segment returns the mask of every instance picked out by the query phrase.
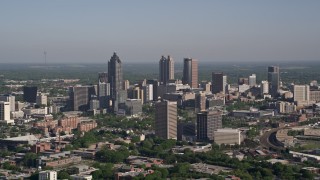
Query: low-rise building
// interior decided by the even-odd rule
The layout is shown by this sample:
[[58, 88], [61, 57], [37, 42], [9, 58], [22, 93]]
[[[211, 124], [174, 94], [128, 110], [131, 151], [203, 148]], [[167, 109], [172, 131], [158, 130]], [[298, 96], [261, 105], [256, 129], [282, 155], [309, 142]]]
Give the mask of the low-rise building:
[[57, 180], [57, 172], [55, 171], [43, 171], [39, 172], [39, 180]]
[[239, 144], [239, 146], [244, 139], [244, 138], [239, 129], [218, 129], [214, 131], [214, 142], [219, 145], [223, 144], [227, 144], [232, 145]]

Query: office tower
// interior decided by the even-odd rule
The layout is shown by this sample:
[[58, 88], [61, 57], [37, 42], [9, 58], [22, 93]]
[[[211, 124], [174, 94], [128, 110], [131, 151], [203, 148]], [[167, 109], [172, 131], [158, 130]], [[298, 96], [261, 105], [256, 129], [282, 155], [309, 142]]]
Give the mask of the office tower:
[[117, 111], [118, 107], [119, 102], [120, 104], [120, 99], [123, 99], [119, 96], [124, 93], [120, 92], [122, 89], [123, 91], [123, 80], [122, 63], [120, 59], [116, 53], [114, 52], [113, 56], [111, 58], [108, 63], [108, 81], [110, 84], [110, 94], [112, 101], [113, 110], [116, 111]]
[[268, 76], [269, 88], [269, 92], [272, 97], [276, 97], [278, 93], [278, 91], [280, 87], [280, 74], [279, 67], [275, 66], [269, 66], [268, 69]]
[[262, 96], [264, 94], [268, 94], [269, 92], [269, 82], [267, 81], [262, 81], [261, 84], [261, 90]]
[[205, 93], [201, 92], [200, 92], [196, 94], [195, 97], [195, 111], [198, 112], [205, 111], [206, 109], [206, 98]]
[[0, 101], [0, 120], [3, 121], [10, 121], [10, 102]]
[[36, 104], [40, 106], [43, 105], [47, 106], [47, 96], [43, 94], [38, 94], [38, 96], [36, 98]]
[[294, 100], [297, 104], [297, 106], [299, 106], [308, 105], [310, 100], [310, 95], [309, 97], [310, 91], [310, 86], [308, 85], [294, 85], [293, 89]]
[[39, 172], [39, 178], [37, 179], [42, 180], [57, 180], [57, 172], [55, 171], [51, 171], [47, 170], [49, 171], [43, 171]]
[[8, 94], [4, 95], [1, 95], [0, 97], [0, 101], [9, 102], [10, 102], [10, 111], [15, 111], [15, 96]]
[[186, 58], [184, 59], [183, 76], [182, 83], [190, 85], [191, 88], [198, 88], [198, 61], [196, 59]]
[[158, 91], [157, 90], [159, 85], [159, 81], [157, 80], [147, 80], [147, 84], [152, 84], [153, 88], [153, 93], [152, 98], [153, 96], [152, 100], [154, 101], [157, 101], [158, 99]]
[[177, 139], [177, 102], [169, 101], [161, 101], [163, 102], [158, 102], [156, 103], [155, 122], [155, 135], [165, 139]]
[[110, 105], [110, 83], [108, 83], [108, 74], [105, 72], [101, 73], [99, 73], [98, 78], [98, 92], [99, 108], [104, 109], [108, 108]]
[[212, 94], [220, 93], [224, 93], [225, 95], [226, 91], [227, 81], [227, 76], [225, 75], [221, 72], [222, 73], [217, 73], [213, 72], [212, 75]]
[[249, 86], [252, 87], [256, 85], [256, 74], [251, 74], [253, 75], [249, 76]]
[[27, 86], [23, 87], [23, 100], [26, 102], [32, 103], [36, 103], [37, 89], [37, 87], [25, 87]]
[[95, 94], [93, 86], [75, 86], [69, 88], [69, 100], [70, 102], [69, 106], [72, 111], [85, 111], [89, 109], [89, 103], [91, 96]]
[[153, 100], [153, 84], [145, 84], [147, 85], [143, 86], [144, 97], [143, 98], [144, 103], [145, 103], [149, 102]]
[[195, 141], [196, 133], [196, 124], [193, 122], [178, 122], [177, 129], [177, 139], [181, 141]]
[[167, 84], [169, 81], [174, 79], [174, 62], [173, 60], [169, 55], [168, 58], [166, 58], [163, 56], [162, 56], [159, 62], [159, 81], [163, 84]]
[[205, 112], [198, 113], [197, 116], [197, 139], [200, 140], [213, 140], [213, 135], [215, 130], [218, 129], [222, 128], [222, 116], [220, 112], [216, 111], [203, 111]]
[[123, 90], [128, 90], [130, 85], [130, 84], [129, 80], [124, 80], [123, 85]]

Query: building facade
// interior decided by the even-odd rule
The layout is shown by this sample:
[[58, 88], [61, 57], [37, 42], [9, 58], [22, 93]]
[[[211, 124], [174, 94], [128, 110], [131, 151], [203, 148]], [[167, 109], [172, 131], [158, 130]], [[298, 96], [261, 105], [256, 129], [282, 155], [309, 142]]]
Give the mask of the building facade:
[[220, 112], [216, 111], [203, 111], [205, 112], [198, 113], [197, 116], [197, 139], [200, 140], [213, 140], [214, 132], [217, 129], [222, 128], [222, 115]]
[[177, 102], [169, 101], [161, 101], [163, 102], [158, 102], [156, 103], [155, 122], [155, 135], [165, 139], [177, 139]]
[[278, 66], [269, 66], [268, 69], [268, 76], [269, 88], [269, 92], [272, 97], [276, 97], [280, 88], [280, 70]]
[[222, 73], [217, 73], [213, 72], [212, 75], [212, 94], [222, 93], [226, 94], [227, 77], [227, 76]]
[[184, 59], [183, 76], [182, 83], [190, 85], [191, 88], [198, 88], [198, 61], [195, 59], [190, 58], [186, 58]]
[[167, 84], [169, 81], [174, 79], [174, 61], [169, 55], [166, 59], [164, 56], [162, 56], [159, 62], [159, 81], [164, 84]]

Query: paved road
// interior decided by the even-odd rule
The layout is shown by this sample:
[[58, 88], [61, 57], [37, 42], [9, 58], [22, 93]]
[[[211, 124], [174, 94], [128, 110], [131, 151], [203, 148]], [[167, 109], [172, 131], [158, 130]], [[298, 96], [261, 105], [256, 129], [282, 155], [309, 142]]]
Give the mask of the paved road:
[[283, 128], [274, 128], [276, 129], [271, 129], [271, 130], [263, 134], [260, 138], [260, 144], [264, 147], [270, 149], [268, 148], [272, 148], [278, 150], [283, 150], [285, 149], [282, 144], [277, 141], [276, 138], [276, 132], [281, 129]]

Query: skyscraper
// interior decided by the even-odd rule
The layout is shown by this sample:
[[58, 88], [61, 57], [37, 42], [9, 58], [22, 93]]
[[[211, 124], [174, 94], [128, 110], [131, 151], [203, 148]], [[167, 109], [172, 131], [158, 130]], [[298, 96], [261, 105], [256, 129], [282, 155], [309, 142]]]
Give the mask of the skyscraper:
[[221, 93], [226, 93], [227, 78], [226, 74], [225, 76], [222, 72], [217, 73], [213, 72], [212, 75], [212, 94], [220, 93], [223, 92]]
[[196, 59], [186, 58], [184, 60], [183, 77], [182, 81], [184, 83], [182, 84], [186, 84], [190, 85], [191, 88], [198, 88], [198, 61]]
[[161, 101], [163, 102], [158, 102], [156, 103], [155, 122], [155, 135], [165, 139], [177, 139], [177, 102], [165, 101]]
[[92, 95], [95, 95], [94, 87], [92, 86], [75, 86], [69, 88], [69, 99], [70, 103], [69, 105], [71, 110], [74, 111], [85, 111], [89, 109], [89, 102]]
[[220, 112], [216, 111], [204, 111], [202, 112], [197, 114], [197, 139], [200, 140], [213, 140], [214, 131], [217, 129], [222, 128], [222, 116]]
[[173, 60], [169, 55], [168, 58], [166, 58], [163, 56], [162, 56], [159, 62], [159, 81], [164, 84], [167, 84], [169, 81], [170, 80], [174, 79], [174, 62]]
[[26, 102], [32, 103], [36, 103], [37, 89], [37, 87], [29, 87], [25, 86], [24, 88], [23, 86], [23, 100]]
[[269, 88], [269, 92], [272, 97], [273, 97], [277, 96], [279, 88], [280, 88], [280, 74], [279, 67], [277, 66], [269, 66], [268, 69], [268, 76]]
[[99, 108], [105, 109], [109, 107], [110, 101], [109, 103], [110, 97], [110, 83], [108, 83], [108, 74], [105, 72], [101, 72], [103, 73], [99, 73], [98, 80], [98, 92]]
[[10, 120], [10, 102], [0, 101], [0, 121], [5, 121], [9, 122]]
[[112, 100], [113, 110], [115, 110], [116, 111], [118, 107], [117, 108], [120, 98], [121, 97], [119, 97], [121, 93], [118, 91], [121, 91], [123, 86], [123, 80], [122, 63], [120, 59], [116, 53], [114, 52], [113, 56], [111, 58], [108, 63], [108, 81], [110, 84], [110, 95]]

